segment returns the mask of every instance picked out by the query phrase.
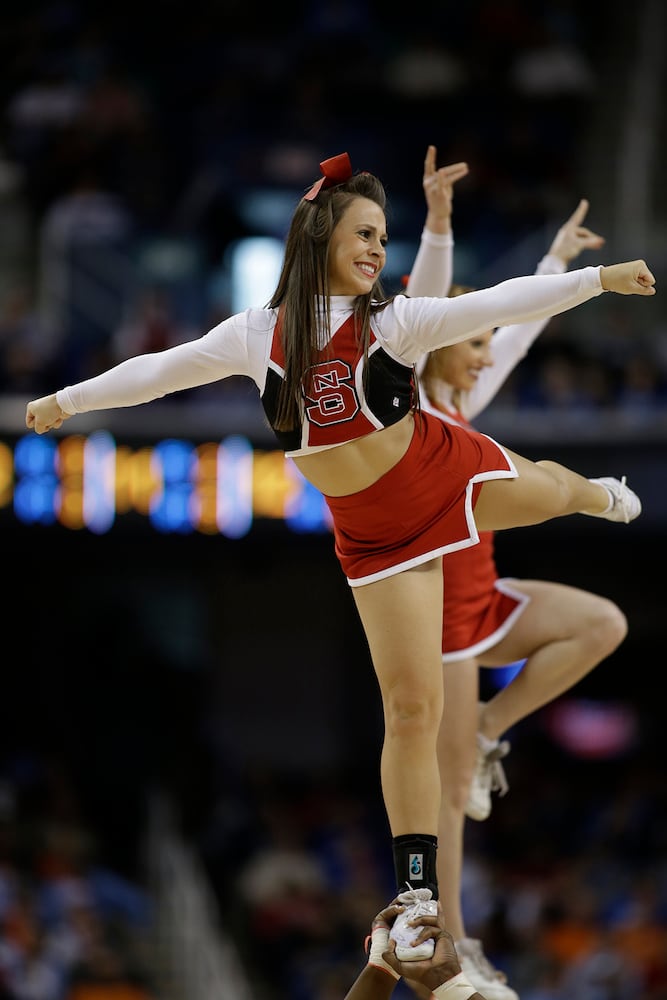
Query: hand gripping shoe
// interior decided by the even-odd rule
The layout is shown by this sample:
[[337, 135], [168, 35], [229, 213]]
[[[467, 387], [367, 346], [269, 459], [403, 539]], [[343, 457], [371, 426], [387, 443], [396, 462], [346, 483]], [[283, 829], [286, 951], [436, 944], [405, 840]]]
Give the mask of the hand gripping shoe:
[[432, 937], [413, 948], [412, 943], [418, 936], [422, 928], [418, 926], [409, 926], [407, 922], [424, 915], [437, 915], [437, 901], [433, 899], [431, 890], [426, 888], [411, 889], [408, 882], [408, 891], [400, 893], [397, 898], [406, 908], [395, 920], [390, 932], [390, 938], [396, 942], [396, 957], [399, 961], [406, 962], [430, 959], [434, 953], [435, 943]]

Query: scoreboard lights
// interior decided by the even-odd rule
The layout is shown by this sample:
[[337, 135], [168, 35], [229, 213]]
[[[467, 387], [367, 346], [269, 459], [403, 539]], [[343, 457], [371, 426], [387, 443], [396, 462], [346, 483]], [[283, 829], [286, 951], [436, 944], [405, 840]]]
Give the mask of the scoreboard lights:
[[109, 532], [123, 515], [134, 513], [147, 518], [153, 528], [164, 533], [186, 533], [220, 534], [233, 539], [248, 535], [257, 519], [281, 521], [295, 533], [331, 531], [330, 515], [322, 495], [303, 478], [297, 468], [279, 451], [257, 451], [244, 436], [230, 436], [219, 442], [193, 443], [172, 437], [137, 449], [117, 443], [110, 433], [100, 430], [87, 436], [75, 435], [60, 438], [27, 434], [13, 447], [0, 441], [0, 507], [13, 506], [16, 518], [25, 525], [59, 525], [72, 530], [85, 529], [100, 535]]

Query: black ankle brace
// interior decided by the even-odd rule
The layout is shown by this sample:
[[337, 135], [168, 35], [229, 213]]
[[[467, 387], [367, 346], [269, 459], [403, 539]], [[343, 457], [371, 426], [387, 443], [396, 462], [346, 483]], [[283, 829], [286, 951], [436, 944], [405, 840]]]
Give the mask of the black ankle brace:
[[437, 836], [423, 834], [403, 835], [393, 838], [392, 844], [395, 876], [398, 892], [406, 891], [408, 884], [414, 889], [426, 887], [431, 890], [434, 899], [438, 899], [438, 892], [436, 868], [437, 842]]

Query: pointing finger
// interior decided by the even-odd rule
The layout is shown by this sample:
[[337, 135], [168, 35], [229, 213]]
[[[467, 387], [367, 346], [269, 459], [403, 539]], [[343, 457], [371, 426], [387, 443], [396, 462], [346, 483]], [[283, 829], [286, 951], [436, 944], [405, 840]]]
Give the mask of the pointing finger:
[[433, 145], [428, 145], [424, 165], [424, 174], [428, 176], [435, 174], [436, 154], [436, 147]]
[[570, 223], [578, 226], [582, 223], [589, 209], [589, 203], [587, 199], [581, 199], [577, 207], [570, 217]]

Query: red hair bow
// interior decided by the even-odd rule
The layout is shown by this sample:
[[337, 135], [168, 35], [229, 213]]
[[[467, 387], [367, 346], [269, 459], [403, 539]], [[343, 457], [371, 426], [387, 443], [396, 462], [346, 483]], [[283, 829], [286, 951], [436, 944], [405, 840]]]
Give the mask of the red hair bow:
[[319, 166], [324, 176], [314, 183], [307, 193], [303, 196], [304, 200], [313, 201], [321, 190], [332, 187], [345, 182], [351, 177], [353, 173], [350, 159], [348, 153], [345, 152], [321, 162]]

